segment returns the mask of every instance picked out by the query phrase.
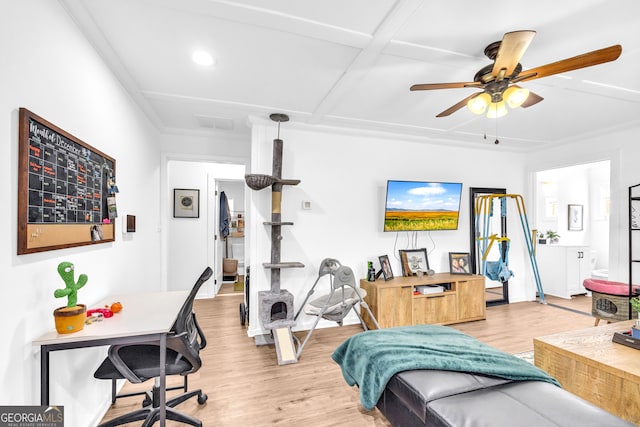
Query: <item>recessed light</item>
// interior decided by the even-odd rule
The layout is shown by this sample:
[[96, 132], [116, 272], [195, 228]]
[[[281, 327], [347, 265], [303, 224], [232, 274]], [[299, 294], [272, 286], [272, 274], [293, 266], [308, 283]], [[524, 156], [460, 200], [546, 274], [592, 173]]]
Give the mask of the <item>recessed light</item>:
[[208, 53], [204, 51], [197, 51], [193, 53], [192, 58], [195, 63], [202, 66], [210, 66], [214, 64], [214, 60], [212, 56]]

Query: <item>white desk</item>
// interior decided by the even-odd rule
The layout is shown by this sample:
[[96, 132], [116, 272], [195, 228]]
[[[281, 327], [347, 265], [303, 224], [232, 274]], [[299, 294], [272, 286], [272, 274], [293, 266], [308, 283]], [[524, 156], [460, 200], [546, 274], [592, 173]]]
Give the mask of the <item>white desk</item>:
[[161, 292], [130, 294], [110, 296], [87, 308], [101, 308], [116, 301], [122, 302], [123, 310], [112, 317], [84, 326], [83, 330], [74, 333], [58, 334], [54, 329], [33, 341], [33, 346], [41, 346], [41, 405], [49, 405], [49, 352], [54, 351], [117, 344], [156, 342], [160, 342], [160, 425], [165, 426], [166, 378], [165, 373], [166, 337], [176, 319], [178, 313], [190, 291], [176, 291], [174, 292]]

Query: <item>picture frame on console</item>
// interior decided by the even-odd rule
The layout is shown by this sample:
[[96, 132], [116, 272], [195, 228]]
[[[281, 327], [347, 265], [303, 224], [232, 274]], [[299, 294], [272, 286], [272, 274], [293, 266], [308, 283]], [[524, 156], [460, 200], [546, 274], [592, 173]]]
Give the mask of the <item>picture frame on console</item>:
[[379, 256], [379, 260], [381, 267], [382, 274], [385, 281], [387, 281], [393, 279], [393, 274], [388, 256], [389, 255], [382, 255], [384, 256]]
[[451, 274], [471, 274], [470, 269], [470, 253], [458, 252], [449, 252], [449, 266]]
[[419, 276], [429, 274], [430, 269], [426, 248], [420, 248], [422, 249], [399, 250], [402, 268], [402, 273], [404, 277], [415, 276]]

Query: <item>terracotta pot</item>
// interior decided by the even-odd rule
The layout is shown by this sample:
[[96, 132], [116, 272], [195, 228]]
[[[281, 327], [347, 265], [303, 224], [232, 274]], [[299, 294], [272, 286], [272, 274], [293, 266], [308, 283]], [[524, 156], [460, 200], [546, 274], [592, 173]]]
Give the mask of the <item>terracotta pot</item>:
[[63, 334], [77, 332], [83, 329], [86, 318], [86, 306], [82, 304], [79, 304], [73, 307], [62, 307], [55, 309], [53, 313], [54, 315], [56, 329], [58, 333]]

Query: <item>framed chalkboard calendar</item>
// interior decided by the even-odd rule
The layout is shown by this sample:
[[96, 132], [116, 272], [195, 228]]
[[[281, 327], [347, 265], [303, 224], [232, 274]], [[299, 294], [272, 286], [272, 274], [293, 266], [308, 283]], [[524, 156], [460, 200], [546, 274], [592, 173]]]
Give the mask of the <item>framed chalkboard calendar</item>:
[[19, 255], [50, 250], [109, 242], [114, 241], [115, 219], [109, 220], [107, 199], [110, 195], [110, 180], [115, 178], [115, 160], [44, 119], [24, 108], [19, 109], [18, 246], [17, 251]]

